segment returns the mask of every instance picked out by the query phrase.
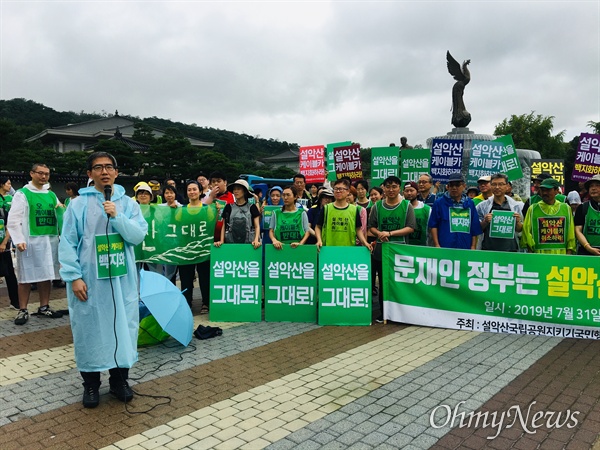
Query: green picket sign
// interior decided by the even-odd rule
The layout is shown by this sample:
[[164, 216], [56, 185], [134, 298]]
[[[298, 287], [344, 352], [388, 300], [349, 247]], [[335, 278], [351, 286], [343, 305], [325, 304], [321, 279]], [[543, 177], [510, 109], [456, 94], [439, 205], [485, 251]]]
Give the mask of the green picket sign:
[[493, 238], [514, 239], [515, 235], [516, 220], [512, 211], [508, 211], [492, 210], [492, 219], [490, 225], [489, 236]]
[[335, 171], [335, 167], [334, 150], [335, 148], [344, 147], [352, 145], [352, 141], [343, 141], [345, 142], [331, 143], [326, 145], [326, 155], [325, 153], [326, 161], [326, 169], [328, 173], [327, 178], [328, 181], [334, 181], [337, 179]]
[[371, 254], [365, 247], [321, 247], [319, 255], [319, 288], [318, 325], [370, 325], [372, 316], [371, 293]]
[[418, 182], [419, 177], [423, 174], [430, 173], [430, 167], [431, 153], [429, 149], [403, 149], [401, 152], [401, 158], [400, 177], [403, 186], [407, 182], [413, 181], [414, 182]]
[[386, 178], [390, 176], [399, 176], [399, 168], [400, 164], [399, 157], [400, 151], [399, 147], [393, 146], [395, 147], [376, 147], [371, 149], [371, 186], [380, 186]]
[[212, 246], [210, 257], [211, 269], [210, 292], [210, 321], [236, 322], [258, 322], [262, 320], [262, 252], [260, 248], [254, 249], [251, 244], [224, 244], [219, 247]]
[[518, 155], [517, 155], [514, 143], [511, 135], [505, 135], [495, 140], [494, 142], [501, 142], [504, 146], [504, 152], [502, 158], [505, 172], [508, 177], [509, 181], [517, 180], [524, 176]]
[[279, 321], [315, 323], [317, 318], [317, 280], [316, 276], [317, 262], [317, 250], [315, 245], [304, 245], [294, 248], [285, 243], [282, 249], [278, 250], [272, 245], [267, 245], [265, 249], [265, 320], [271, 322]]

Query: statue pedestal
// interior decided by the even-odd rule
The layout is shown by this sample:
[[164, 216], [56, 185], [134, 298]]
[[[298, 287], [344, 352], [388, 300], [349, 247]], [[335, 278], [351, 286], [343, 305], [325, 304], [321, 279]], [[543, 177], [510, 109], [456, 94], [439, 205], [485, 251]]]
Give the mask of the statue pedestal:
[[447, 136], [458, 135], [470, 135], [474, 134], [474, 132], [469, 130], [468, 126], [463, 128], [453, 128], [452, 131], [448, 132], [447, 135]]

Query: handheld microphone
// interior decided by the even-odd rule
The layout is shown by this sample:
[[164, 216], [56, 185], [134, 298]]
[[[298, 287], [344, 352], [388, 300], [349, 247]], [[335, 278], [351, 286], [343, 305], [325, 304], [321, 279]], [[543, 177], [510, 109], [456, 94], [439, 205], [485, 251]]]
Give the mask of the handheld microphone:
[[[104, 193], [105, 201], [110, 201], [112, 192], [112, 186], [108, 185], [105, 185], [104, 188]], [[107, 213], [107, 216], [110, 220], [110, 214]]]

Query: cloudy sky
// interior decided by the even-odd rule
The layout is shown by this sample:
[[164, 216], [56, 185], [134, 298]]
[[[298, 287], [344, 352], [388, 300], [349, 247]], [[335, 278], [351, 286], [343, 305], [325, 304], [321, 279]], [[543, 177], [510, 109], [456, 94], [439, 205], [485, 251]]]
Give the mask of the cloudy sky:
[[426, 138], [450, 132], [452, 79], [446, 68], [446, 50], [461, 62], [470, 58], [471, 83], [465, 88], [465, 104], [473, 118], [469, 128], [477, 133], [493, 134], [494, 126], [511, 115], [531, 113], [555, 117], [555, 133], [566, 129], [565, 140], [588, 131], [587, 121], [600, 121], [600, 1], [340, 1], [254, 2], [234, 1], [1, 1], [0, 98], [28, 98], [60, 111], [115, 112], [143, 117], [152, 116], [309, 145], [350, 140], [371, 147], [399, 143], [400, 136], [407, 136], [410, 144], [425, 143]]

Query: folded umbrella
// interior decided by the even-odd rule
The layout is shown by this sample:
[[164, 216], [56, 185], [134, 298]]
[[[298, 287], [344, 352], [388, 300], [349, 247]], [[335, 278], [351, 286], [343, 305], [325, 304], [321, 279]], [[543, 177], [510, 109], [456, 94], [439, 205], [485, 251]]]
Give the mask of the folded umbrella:
[[169, 334], [183, 345], [187, 346], [191, 340], [194, 327], [193, 316], [185, 298], [179, 289], [174, 285], [165, 277], [157, 273], [148, 271], [140, 270], [140, 298], [163, 329], [163, 330]]

